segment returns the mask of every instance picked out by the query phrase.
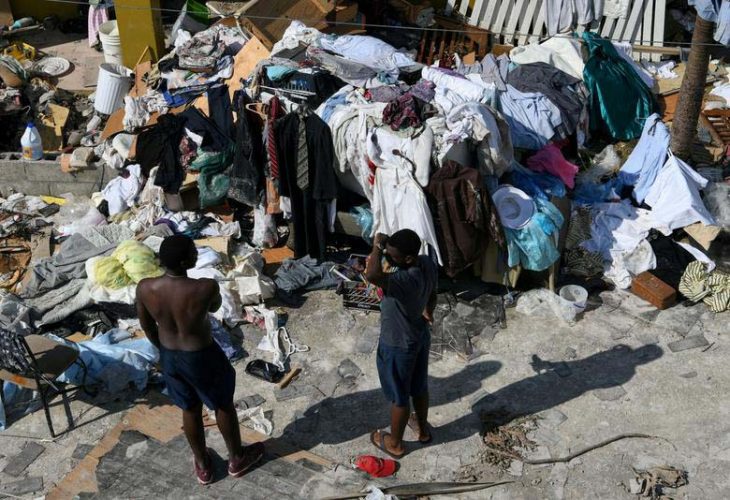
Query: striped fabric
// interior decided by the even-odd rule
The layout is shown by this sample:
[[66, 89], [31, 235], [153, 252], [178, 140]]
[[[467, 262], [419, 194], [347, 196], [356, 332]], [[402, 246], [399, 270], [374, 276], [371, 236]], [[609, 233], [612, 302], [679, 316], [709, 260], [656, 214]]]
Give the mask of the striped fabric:
[[680, 281], [679, 288], [680, 293], [693, 302], [704, 301], [712, 312], [719, 313], [730, 309], [730, 275], [724, 273], [716, 270], [711, 273], [707, 272], [705, 264], [699, 261], [696, 261], [689, 264]]
[[296, 183], [299, 188], [304, 191], [309, 187], [309, 173], [308, 152], [308, 148], [306, 134], [306, 128], [304, 119], [300, 117], [298, 132], [298, 151], [297, 158]]
[[276, 146], [275, 131], [274, 125], [276, 119], [281, 115], [281, 105], [278, 97], [274, 96], [269, 103], [269, 107], [267, 129], [267, 149], [269, 157], [270, 178], [277, 181], [279, 177], [279, 171], [278, 158]]

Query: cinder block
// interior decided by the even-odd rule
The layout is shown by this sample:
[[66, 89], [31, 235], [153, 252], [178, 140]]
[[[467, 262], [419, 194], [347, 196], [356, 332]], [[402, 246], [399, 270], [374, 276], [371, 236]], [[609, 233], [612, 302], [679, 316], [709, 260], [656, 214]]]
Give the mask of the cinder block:
[[99, 191], [99, 187], [98, 183], [78, 182], [54, 182], [50, 184], [50, 193], [43, 193], [45, 194], [49, 194], [53, 196], [59, 196], [63, 194], [70, 193], [76, 196], [81, 196], [90, 197], [92, 193]]
[[4, 198], [15, 192], [31, 195], [45, 195], [50, 194], [50, 186], [48, 182], [35, 182], [29, 181], [23, 178], [22, 180], [8, 181], [0, 181], [0, 193]]

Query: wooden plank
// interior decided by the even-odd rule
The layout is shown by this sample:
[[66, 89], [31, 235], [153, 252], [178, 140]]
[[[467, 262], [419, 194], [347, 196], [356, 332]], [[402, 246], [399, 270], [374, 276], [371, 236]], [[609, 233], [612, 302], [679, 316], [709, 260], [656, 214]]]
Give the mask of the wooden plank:
[[[633, 44], [639, 33], [639, 23], [642, 18], [644, 7], [647, 1], [650, 2], [653, 0], [636, 0], [633, 5], [633, 7], [628, 18], [626, 27], [622, 36], [622, 40], [626, 40]], [[639, 60], [641, 59], [641, 52], [633, 52], [634, 59]]]
[[605, 17], [603, 26], [599, 35], [605, 38], [609, 38], [615, 24], [616, 18]]
[[501, 2], [498, 0], [487, 0], [487, 5], [486, 10], [479, 24], [479, 26], [485, 29], [491, 30], [492, 22], [494, 18], [497, 5]]
[[543, 4], [541, 8], [539, 8], [538, 15], [537, 19], [532, 30], [532, 34], [529, 39], [529, 43], [535, 42], [539, 41], [542, 35], [543, 28], [545, 24], [545, 12], [546, 4], [545, 0], [543, 0]]
[[480, 19], [484, 9], [484, 4], [485, 0], [476, 0], [469, 20], [469, 24], [474, 26], [478, 26]]
[[459, 7], [459, 12], [462, 16], [466, 16], [466, 14], [468, 10], [469, 4], [469, 0], [461, 0], [461, 3]]
[[516, 0], [509, 18], [506, 28], [506, 38], [511, 42], [509, 43], [514, 43], [518, 36], [516, 32], [518, 22], [525, 14], [527, 6], [527, 0]]
[[[655, 0], [654, 28], [652, 46], [663, 46], [666, 10], [666, 0]], [[652, 61], [657, 62], [661, 60], [661, 56], [658, 54], [653, 54], [651, 57]]]
[[[514, 4], [514, 0], [506, 0], [501, 2], [500, 1], [499, 10], [497, 16], [492, 26], [491, 30], [493, 33], [501, 35], [503, 32], [504, 23], [507, 17], [508, 13], [510, 9]], [[505, 37], [501, 37], [503, 41]]]
[[536, 12], [541, 6], [541, 0], [530, 0], [522, 19], [522, 22], [519, 27], [520, 34], [518, 38], [518, 45], [523, 45], [527, 43], [528, 38]]
[[641, 41], [642, 45], [650, 45], [652, 40], [653, 26], [654, 0], [648, 0], [645, 6], [643, 19], [642, 24], [642, 28]]

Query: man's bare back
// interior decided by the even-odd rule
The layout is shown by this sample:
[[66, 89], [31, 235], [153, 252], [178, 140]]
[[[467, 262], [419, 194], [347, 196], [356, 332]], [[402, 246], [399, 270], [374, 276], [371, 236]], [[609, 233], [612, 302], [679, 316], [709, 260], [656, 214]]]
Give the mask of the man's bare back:
[[167, 274], [161, 277], [142, 280], [137, 287], [137, 306], [140, 322], [152, 342], [170, 350], [197, 351], [209, 346], [213, 342], [208, 317], [208, 312], [215, 312], [221, 305], [221, 298], [217, 282], [209, 279], [192, 279], [185, 276], [171, 276]]

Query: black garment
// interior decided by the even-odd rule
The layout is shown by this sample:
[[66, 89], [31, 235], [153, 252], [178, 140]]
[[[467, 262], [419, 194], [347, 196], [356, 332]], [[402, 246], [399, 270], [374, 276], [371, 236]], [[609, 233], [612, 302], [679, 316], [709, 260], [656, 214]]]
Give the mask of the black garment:
[[201, 111], [194, 107], [190, 107], [178, 116], [185, 118], [184, 124], [186, 128], [194, 133], [203, 137], [203, 141], [201, 145], [201, 150], [209, 152], [223, 152], [232, 146], [233, 142], [230, 137], [221, 130], [215, 121], [205, 116]]
[[297, 71], [289, 75], [285, 76], [282, 80], [275, 82], [266, 77], [264, 71], [264, 84], [268, 87], [312, 92], [316, 94], [307, 99], [307, 103], [313, 108], [315, 108], [325, 101], [340, 89], [347, 84], [329, 72], [321, 71], [313, 73], [305, 73]]
[[179, 115], [166, 114], [159, 117], [157, 124], [139, 134], [136, 147], [136, 159], [140, 165], [144, 176], [148, 177], [151, 169], [159, 165], [155, 181], [155, 185], [163, 188], [166, 193], [178, 193], [184, 179], [184, 171], [180, 162], [180, 144], [184, 131], [186, 119]]
[[659, 233], [652, 231], [648, 239], [656, 257], [656, 268], [649, 272], [676, 290], [678, 289], [681, 278], [689, 264], [696, 260], [693, 255], [670, 238]]
[[260, 123], [257, 124], [246, 110], [246, 105], [252, 102], [243, 91], [238, 91], [234, 96], [237, 119], [235, 131], [235, 152], [233, 165], [230, 174], [230, 187], [228, 193], [228, 197], [238, 202], [254, 207], [260, 204], [263, 198], [264, 188], [264, 157], [262, 139], [262, 128]]
[[581, 81], [560, 70], [542, 62], [521, 65], [509, 72], [507, 78], [507, 83], [513, 86], [517, 91], [540, 93], [546, 96], [560, 110], [562, 119], [568, 134], [574, 133], [578, 124], [581, 112], [584, 105], [583, 101], [578, 92], [570, 88]]
[[290, 198], [294, 227], [295, 246], [294, 251], [297, 258], [307, 255], [319, 259], [323, 259], [326, 246], [325, 239], [329, 203], [337, 197], [338, 182], [334, 168], [335, 162], [334, 146], [329, 126], [316, 115], [312, 114], [303, 118], [308, 148], [309, 184], [306, 190], [301, 190], [297, 185], [298, 147], [298, 132], [303, 120], [297, 112], [292, 112], [277, 121], [275, 127], [280, 174], [280, 194]]
[[233, 119], [232, 106], [228, 86], [226, 85], [219, 85], [208, 90], [207, 94], [209, 109], [209, 115], [211, 119], [222, 133], [228, 137], [233, 139]]

